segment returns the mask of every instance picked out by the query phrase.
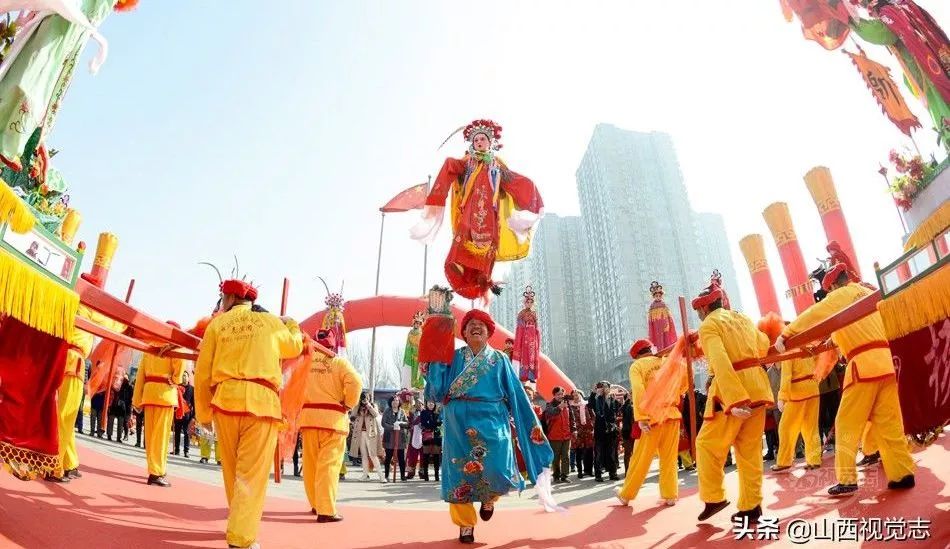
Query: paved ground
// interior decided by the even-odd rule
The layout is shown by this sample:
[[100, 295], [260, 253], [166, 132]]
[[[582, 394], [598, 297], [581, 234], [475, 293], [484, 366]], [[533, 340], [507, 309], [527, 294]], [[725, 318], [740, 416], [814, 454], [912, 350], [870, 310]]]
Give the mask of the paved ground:
[[[444, 509], [445, 503], [440, 500], [439, 484], [433, 481], [423, 482], [417, 478], [406, 482], [380, 484], [374, 475], [370, 481], [361, 481], [363, 473], [361, 467], [350, 467], [345, 481], [340, 483], [338, 500], [341, 504], [374, 507], [390, 507], [395, 506], [416, 509]], [[571, 477], [572, 484], [555, 486], [555, 494], [559, 502], [569, 505], [576, 505], [612, 499], [622, 481], [597, 483], [591, 477], [579, 481], [572, 472]], [[182, 456], [169, 456], [168, 478], [181, 477], [214, 485], [222, 485], [220, 469], [214, 462], [206, 465], [198, 463], [199, 455], [196, 449], [187, 459]], [[130, 437], [133, 444], [112, 442], [85, 435], [77, 435], [78, 444], [103, 453], [109, 456], [141, 467], [146, 476], [144, 449], [134, 447], [134, 437]], [[271, 483], [268, 488], [268, 494], [273, 496], [304, 500], [305, 494], [302, 479], [291, 475], [293, 471], [292, 464], [288, 461], [285, 466], [285, 473], [280, 484]], [[514, 494], [504, 498], [503, 504], [505, 508], [528, 507], [532, 508], [538, 506], [533, 489], [528, 488], [519, 496]], [[658, 498], [657, 474], [656, 460], [639, 497]], [[694, 487], [696, 483], [696, 472], [679, 471], [681, 489]]]

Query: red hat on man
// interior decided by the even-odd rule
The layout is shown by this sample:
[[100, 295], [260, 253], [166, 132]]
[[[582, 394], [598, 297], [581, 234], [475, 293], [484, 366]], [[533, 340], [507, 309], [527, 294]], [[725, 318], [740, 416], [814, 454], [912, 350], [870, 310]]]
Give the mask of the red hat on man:
[[636, 359], [644, 349], [649, 349], [654, 346], [652, 342], [648, 339], [641, 339], [634, 342], [629, 352], [632, 357]]
[[228, 295], [232, 295], [239, 299], [253, 301], [257, 300], [258, 293], [256, 288], [246, 281], [234, 279], [231, 279], [222, 281], [219, 287], [222, 294]]
[[473, 320], [478, 320], [484, 323], [487, 327], [489, 336], [493, 335], [496, 326], [494, 321], [487, 312], [477, 309], [472, 309], [464, 316], [461, 325], [460, 332], [463, 336], [468, 323]]
[[332, 331], [328, 330], [321, 330], [316, 331], [315, 338], [316, 342], [327, 349], [333, 351], [336, 347], [336, 339], [335, 335]]

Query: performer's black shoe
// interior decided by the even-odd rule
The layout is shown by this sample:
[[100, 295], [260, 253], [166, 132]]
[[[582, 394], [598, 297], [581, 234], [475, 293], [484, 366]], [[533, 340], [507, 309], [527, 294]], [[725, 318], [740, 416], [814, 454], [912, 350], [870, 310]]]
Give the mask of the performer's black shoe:
[[209, 462], [208, 458], [200, 458], [199, 461], [200, 464], [206, 464]]
[[601, 476], [595, 476], [595, 479], [593, 479], [597, 482], [604, 482], [604, 478]]
[[855, 492], [856, 492], [858, 488], [856, 484], [838, 484], [828, 489], [828, 494], [832, 496], [843, 496], [850, 495]]
[[865, 455], [862, 460], [857, 463], [857, 466], [866, 466], [874, 464], [880, 461], [880, 455], [879, 451], [869, 455]]
[[460, 528], [459, 541], [464, 544], [473, 544], [475, 540], [474, 537], [474, 528], [468, 527], [464, 528]]
[[169, 487], [172, 485], [167, 481], [164, 476], [149, 475], [147, 485], [156, 485], [162, 487]]
[[56, 476], [52, 474], [47, 474], [44, 478], [47, 482], [60, 483], [69, 483], [70, 479], [65, 475], [61, 477]]
[[612, 481], [618, 481], [621, 479], [615, 474], [613, 474], [609, 476], [609, 479]]
[[756, 524], [759, 520], [762, 515], [762, 510], [760, 505], [758, 505], [751, 510], [745, 511], [740, 511], [736, 513], [731, 516], [732, 522], [735, 523], [737, 519], [741, 520], [743, 517], [747, 517], [749, 525]]
[[317, 523], [323, 523], [338, 522], [343, 520], [343, 517], [339, 515], [317, 515]]
[[311, 510], [311, 514], [316, 515], [317, 515], [317, 513], [315, 509], [313, 507]]
[[493, 517], [494, 507], [493, 503], [490, 507], [486, 507], [486, 503], [482, 503], [480, 507], [479, 514], [480, 518], [484, 521], [488, 521]]
[[714, 503], [706, 503], [703, 512], [698, 516], [697, 521], [704, 521], [708, 519], [728, 506], [730, 502], [725, 500]]
[[915, 487], [915, 478], [913, 474], [905, 476], [897, 481], [888, 481], [888, 489], [909, 489]]
[[78, 471], [78, 468], [73, 468], [75, 469], [71, 469], [64, 472], [64, 476], [70, 479], [77, 479], [82, 478], [82, 474]]

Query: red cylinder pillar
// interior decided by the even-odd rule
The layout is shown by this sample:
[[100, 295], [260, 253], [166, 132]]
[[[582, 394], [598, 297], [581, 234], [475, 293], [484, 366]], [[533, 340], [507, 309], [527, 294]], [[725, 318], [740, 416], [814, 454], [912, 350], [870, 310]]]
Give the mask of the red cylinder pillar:
[[778, 202], [770, 205], [762, 212], [776, 243], [789, 287], [789, 293], [794, 305], [796, 313], [800, 314], [814, 302], [813, 289], [792, 222], [787, 203]]
[[781, 315], [778, 298], [770, 272], [765, 253], [764, 240], [760, 234], [750, 234], [741, 239], [739, 245], [747, 264], [752, 280], [761, 317], [771, 312]]
[[804, 175], [804, 180], [819, 212], [826, 236], [829, 241], [836, 240], [850, 260], [857, 275], [861, 275], [852, 239], [836, 191], [832, 177], [828, 168], [819, 166], [812, 169]]

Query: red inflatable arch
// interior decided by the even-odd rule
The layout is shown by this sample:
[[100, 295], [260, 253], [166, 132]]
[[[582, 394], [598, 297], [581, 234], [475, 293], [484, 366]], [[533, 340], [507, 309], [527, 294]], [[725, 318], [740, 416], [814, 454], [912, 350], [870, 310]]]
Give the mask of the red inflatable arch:
[[[426, 309], [427, 301], [421, 298], [386, 296], [378, 296], [345, 302], [344, 315], [347, 332], [376, 327], [391, 326], [410, 327], [413, 315], [418, 311]], [[550, 398], [553, 387], [561, 386], [569, 390], [575, 387], [569, 378], [543, 353], [540, 357], [540, 372], [538, 390], [546, 398]], [[301, 323], [301, 328], [312, 335], [320, 327], [327, 310], [322, 310], [309, 317]], [[512, 333], [499, 325], [489, 342], [494, 348], [503, 349], [505, 338], [514, 337]], [[466, 311], [453, 306], [451, 311], [459, 323]]]

